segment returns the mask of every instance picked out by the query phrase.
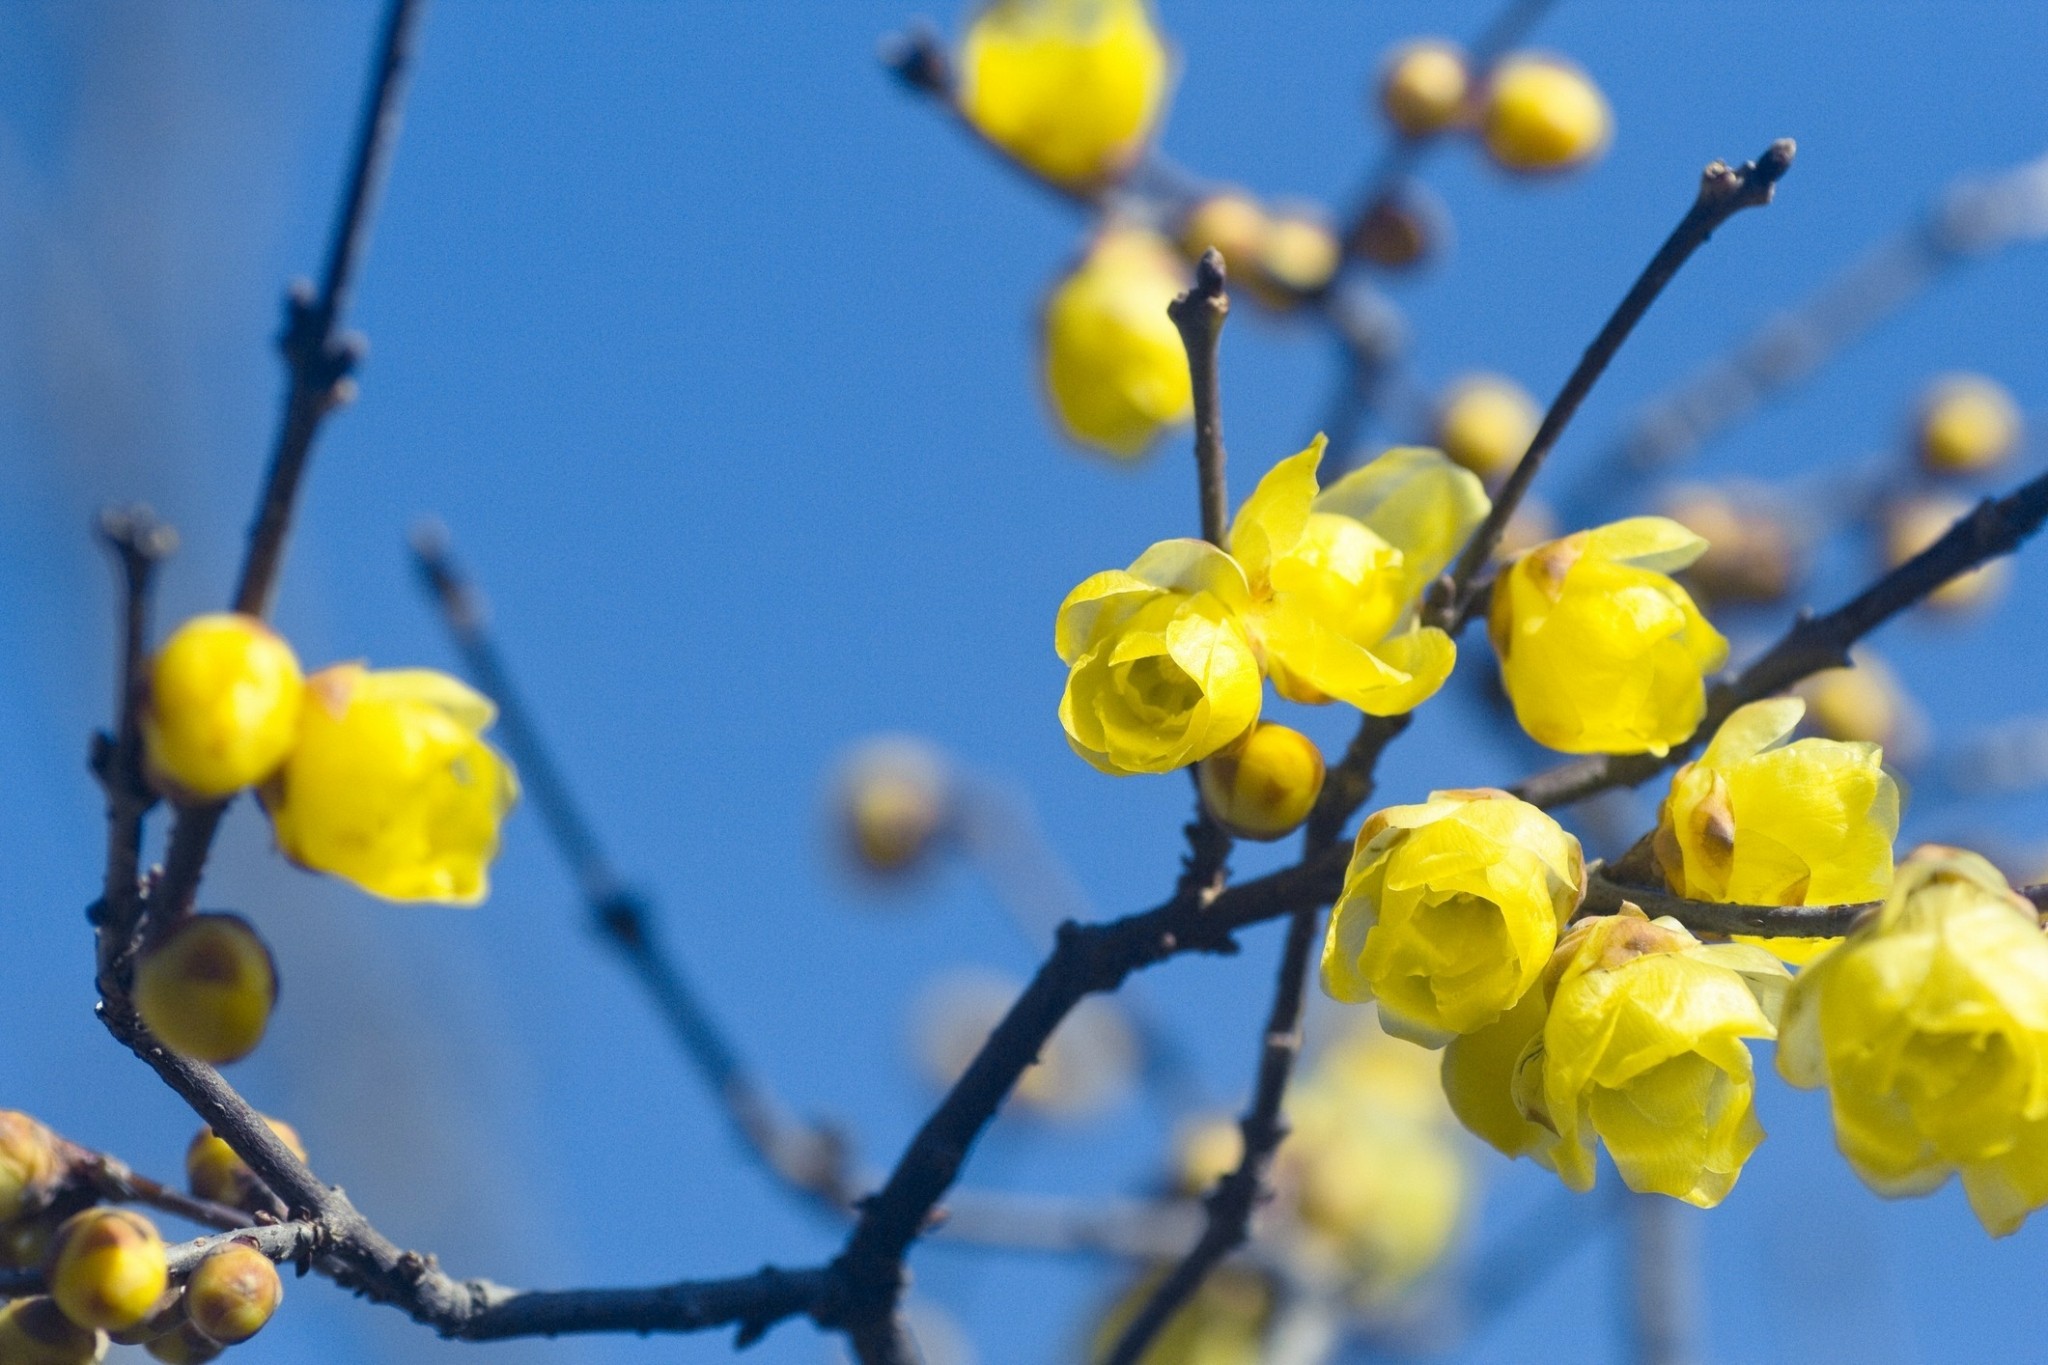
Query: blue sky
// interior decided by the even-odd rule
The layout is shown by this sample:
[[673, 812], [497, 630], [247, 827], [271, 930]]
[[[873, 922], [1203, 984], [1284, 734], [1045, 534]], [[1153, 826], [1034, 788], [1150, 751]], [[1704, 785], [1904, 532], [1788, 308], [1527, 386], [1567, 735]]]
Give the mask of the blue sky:
[[[846, 1121], [872, 1163], [892, 1157], [932, 1099], [904, 1060], [910, 997], [948, 966], [1026, 973], [1034, 956], [965, 869], [936, 876], [916, 904], [880, 914], [836, 875], [819, 835], [822, 781], [844, 746], [876, 730], [917, 730], [1022, 791], [1103, 913], [1152, 904], [1173, 873], [1186, 783], [1099, 776], [1059, 736], [1050, 615], [1072, 583], [1195, 521], [1184, 438], [1138, 470], [1105, 469], [1050, 434], [1030, 377], [1034, 302], [1081, 234], [1072, 212], [1004, 171], [878, 70], [874, 44], [913, 16], [889, 0], [774, 6], [442, 0], [431, 9], [408, 121], [353, 320], [371, 338], [360, 399], [322, 438], [277, 617], [308, 662], [453, 665], [401, 554], [413, 518], [438, 514], [492, 597], [502, 641], [619, 862], [656, 898], [714, 1004], [793, 1106]], [[20, 3], [0, 9], [0, 604], [0, 837], [9, 950], [0, 961], [0, 1097], [149, 1170], [173, 1171], [193, 1122], [92, 1020], [84, 907], [95, 881], [98, 806], [81, 758], [110, 694], [111, 579], [84, 531], [97, 504], [147, 499], [185, 532], [162, 593], [168, 620], [224, 599], [280, 391], [272, 352], [282, 282], [317, 265], [377, 15], [369, 3]], [[836, 1239], [745, 1164], [640, 1000], [590, 937], [530, 811], [513, 817], [492, 902], [474, 913], [386, 906], [278, 867], [249, 811], [234, 820], [204, 902], [249, 913], [279, 950], [285, 992], [271, 1043], [235, 1075], [258, 1105], [299, 1122], [320, 1168], [400, 1241], [436, 1249], [452, 1269], [531, 1284], [632, 1283], [818, 1258]], [[1418, 382], [1493, 367], [1548, 396], [1685, 202], [1700, 164], [1796, 136], [1800, 160], [1774, 208], [1732, 222], [1669, 291], [1587, 406], [1556, 460], [1568, 478], [1644, 400], [1912, 219], [1949, 178], [2038, 156], [2048, 11], [2016, 4], [1638, 5], [1564, 0], [1535, 36], [1586, 65], [1614, 101], [1618, 137], [1597, 169], [1560, 186], [1508, 183], [1460, 149], [1429, 166], [1458, 228], [1449, 263], [1390, 292], [1411, 322]], [[2048, 1330], [2042, 1230], [1988, 1243], [1954, 1191], [1900, 1206], [1867, 1195], [1831, 1150], [1823, 1101], [1768, 1083], [1759, 1102], [1772, 1136], [1723, 1210], [1692, 1220], [1707, 1262], [1713, 1360], [1939, 1362], [2022, 1354]], [[1380, 144], [1361, 90], [1383, 48], [1415, 32], [1476, 33], [1489, 4], [1164, 3], [1183, 69], [1164, 145], [1179, 162], [1268, 195], [1342, 200]], [[2026, 247], [1960, 269], [1816, 379], [1704, 453], [1701, 473], [1806, 479], [1893, 449], [1918, 384], [1944, 369], [1984, 369], [2039, 415], [2048, 396], [2048, 252]], [[2001, 609], [1968, 631], [1901, 622], [1881, 641], [1949, 739], [2043, 707], [2039, 548]], [[916, 1289], [957, 1316], [991, 1364], [1072, 1358], [1072, 1325], [1103, 1282], [1100, 1266], [925, 1247]], [[1226, 423], [1236, 492], [1312, 432], [1332, 371], [1325, 342], [1245, 312], [1225, 341]], [[1167, 1121], [1137, 1101], [1077, 1133], [999, 1124], [970, 1167], [974, 1183], [1024, 1190], [1127, 1192], [1145, 1181]], [[1246, 1086], [1276, 934], [1257, 932], [1239, 961], [1171, 964], [1142, 989], [1226, 1104]], [[1514, 1361], [1569, 1339], [1574, 1359], [1618, 1359], [1614, 1247], [1597, 1241], [1459, 1358]], [[308, 1281], [244, 1361], [414, 1361], [461, 1351]], [[1388, 759], [1384, 798], [1516, 777], [1534, 759], [1458, 700], [1445, 700]], [[1908, 835], [2048, 843], [2048, 801], [1916, 805]], [[509, 1361], [721, 1360], [720, 1338], [492, 1347]], [[1492, 1219], [1537, 1196], [1546, 1177], [1488, 1160]], [[1846, 545], [1825, 554], [1811, 597], [1836, 601], [1869, 566]], [[756, 1360], [821, 1361], [828, 1344], [792, 1324]], [[1315, 714], [1304, 726], [1339, 743], [1342, 718]]]

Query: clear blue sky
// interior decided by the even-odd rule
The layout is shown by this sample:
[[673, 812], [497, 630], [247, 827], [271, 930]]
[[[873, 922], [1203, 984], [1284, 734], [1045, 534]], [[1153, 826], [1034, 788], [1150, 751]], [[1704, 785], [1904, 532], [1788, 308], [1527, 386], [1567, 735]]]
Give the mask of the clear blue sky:
[[[506, 646], [619, 861], [656, 897], [716, 1006], [794, 1106], [845, 1120], [871, 1162], [891, 1158], [931, 1101], [902, 1055], [910, 994], [944, 966], [1027, 972], [1032, 955], [966, 871], [939, 876], [914, 912], [876, 915], [836, 877], [818, 839], [821, 778], [846, 743], [877, 729], [917, 729], [1023, 790], [1103, 912], [1151, 904], [1173, 872], [1185, 782], [1105, 779], [1072, 757], [1056, 727], [1051, 612], [1071, 584], [1195, 520], [1184, 440], [1135, 473], [1105, 470], [1050, 435], [1030, 379], [1033, 303], [1080, 231], [1071, 213], [998, 168], [877, 68], [874, 43], [912, 15], [889, 0], [791, 5], [438, 1], [354, 322], [372, 339], [360, 403], [334, 420], [318, 454], [278, 616], [306, 659], [453, 666], [402, 559], [405, 526], [435, 512], [489, 589]], [[193, 1122], [92, 1020], [87, 929], [100, 825], [83, 749], [110, 696], [111, 580], [84, 531], [102, 501], [148, 499], [186, 533], [163, 590], [169, 619], [223, 600], [280, 392], [271, 339], [283, 280], [316, 266], [377, 16], [363, 3], [19, 2], [0, 8], [0, 885], [0, 1098], [153, 1171], [173, 1171]], [[285, 992], [271, 1043], [234, 1074], [258, 1105], [299, 1122], [320, 1168], [401, 1242], [436, 1249], [452, 1270], [535, 1284], [642, 1282], [816, 1259], [836, 1241], [746, 1165], [638, 997], [588, 936], [530, 811], [512, 819], [492, 901], [474, 913], [390, 907], [279, 868], [243, 810], [204, 901], [251, 914], [279, 950]], [[1430, 166], [1459, 234], [1449, 266], [1397, 289], [1425, 384], [1483, 365], [1549, 394], [1685, 202], [1700, 164], [1795, 135], [1801, 156], [1777, 206], [1734, 222], [1673, 287], [1588, 406], [1556, 463], [1568, 474], [1643, 400], [1901, 225], [1951, 176], [2038, 155], [2048, 10], [2016, 4], [1655, 5], [1566, 0], [1537, 33], [1600, 79], [1619, 118], [1612, 155], [1567, 186], [1513, 186], [1459, 151]], [[1822, 1100], [1769, 1082], [1760, 1103], [1772, 1136], [1723, 1210], [1694, 1220], [1710, 1265], [1711, 1358], [1733, 1362], [1936, 1362], [2025, 1357], [2048, 1333], [2046, 1229], [1988, 1243], [1955, 1192], [1900, 1206], [1867, 1195], [1831, 1150]], [[1183, 164], [1268, 194], [1341, 199], [1378, 146], [1360, 91], [1384, 46], [1418, 31], [1476, 32], [1490, 3], [1164, 3], [1184, 64], [1165, 146]], [[1782, 479], [1843, 467], [1892, 445], [1918, 383], [1952, 367], [1992, 372], [2038, 415], [2048, 397], [2048, 250], [2022, 249], [1960, 271], [1803, 390], [1709, 451], [1702, 470]], [[2020, 566], [2021, 598], [1968, 633], [1901, 624], [1884, 641], [1947, 735], [2042, 708], [2044, 548]], [[1100, 1267], [924, 1247], [917, 1291], [958, 1315], [990, 1365], [1066, 1359]], [[1231, 324], [1224, 376], [1236, 491], [1314, 429], [1331, 359], [1313, 334], [1249, 319]], [[1165, 1122], [1138, 1102], [1075, 1134], [999, 1125], [970, 1167], [977, 1185], [1126, 1192], [1145, 1180]], [[1144, 990], [1229, 1103], [1246, 1084], [1275, 935], [1254, 933], [1242, 960], [1169, 965]], [[1604, 1240], [1460, 1358], [1617, 1360]], [[307, 1281], [244, 1362], [415, 1361], [467, 1353]], [[1386, 798], [1514, 777], [1528, 761], [1458, 701], [1442, 701], [1386, 764]], [[2048, 842], [2048, 801], [1916, 809], [1908, 834]], [[722, 1338], [492, 1347], [508, 1363], [724, 1359]], [[759, 1361], [817, 1362], [831, 1348], [797, 1323], [757, 1350]], [[1487, 1160], [1497, 1217], [1548, 1178]], [[1865, 566], [1848, 550], [1828, 555], [1813, 596], [1835, 601]]]

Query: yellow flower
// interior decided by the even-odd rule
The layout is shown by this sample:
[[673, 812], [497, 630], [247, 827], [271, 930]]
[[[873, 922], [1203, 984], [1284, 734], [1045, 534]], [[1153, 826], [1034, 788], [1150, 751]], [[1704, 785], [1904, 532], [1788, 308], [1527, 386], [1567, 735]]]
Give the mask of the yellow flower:
[[1418, 39], [1398, 48], [1380, 69], [1378, 96], [1381, 110], [1401, 136], [1412, 139], [1426, 138], [1457, 123], [1464, 115], [1471, 77], [1464, 53], [1456, 45], [1440, 39]]
[[1183, 343], [1165, 309], [1188, 285], [1186, 269], [1168, 242], [1148, 230], [1112, 225], [1095, 238], [1080, 265], [1058, 284], [1046, 302], [1042, 326], [1043, 374], [1050, 401], [1067, 434], [1080, 443], [1127, 460], [1143, 454], [1163, 427], [1186, 421], [1192, 409], [1191, 381]]
[[1596, 84], [1576, 67], [1560, 59], [1533, 54], [1515, 54], [1499, 63], [1489, 77], [1482, 118], [1482, 135], [1487, 151], [1503, 169], [1532, 173], [1565, 171], [1598, 158], [1612, 134], [1612, 116], [1606, 100]]
[[1901, 862], [1887, 903], [1842, 944], [1801, 973], [1786, 1001], [1777, 1066], [1794, 1085], [1829, 1089], [1837, 1144], [1865, 1183], [1887, 1198], [1927, 1194], [1958, 1172], [1975, 1213], [1992, 1235], [2008, 1235], [2048, 1199], [2048, 948], [2032, 906], [2012, 892], [1999, 872], [1977, 854], [1930, 847]]
[[1568, 753], [1663, 754], [1692, 735], [1705, 711], [1704, 675], [1725, 662], [1728, 643], [1702, 616], [1688, 594], [1666, 574], [1689, 564], [1707, 548], [1704, 541], [1668, 518], [1638, 517], [1566, 536], [1526, 552], [1498, 577], [1493, 594], [1488, 631], [1500, 660], [1502, 680], [1522, 727], [1539, 743]]
[[[1883, 549], [1886, 566], [1894, 569], [1933, 545], [1974, 508], [1970, 500], [1950, 494], [1928, 493], [1905, 497], [1886, 510]], [[1947, 580], [1925, 598], [1928, 607], [1952, 613], [1987, 608], [1999, 598], [2011, 575], [2011, 560], [2001, 557]]]
[[496, 716], [490, 701], [453, 678], [428, 670], [369, 671], [358, 664], [340, 664], [311, 677], [295, 748], [262, 794], [281, 851], [299, 865], [340, 877], [389, 900], [476, 904], [487, 895], [487, 868], [497, 849], [499, 824], [518, 794], [511, 767], [479, 737]]
[[1118, 775], [1170, 771], [1207, 757], [1244, 735], [1258, 719], [1262, 700], [1259, 665], [1240, 617], [1249, 605], [1249, 591], [1237, 562], [1205, 542], [1183, 539], [1156, 543], [1126, 570], [1097, 573], [1075, 588], [1058, 610], [1055, 645], [1070, 672], [1060, 707], [1060, 720], [1075, 751], [1100, 770]]
[[1924, 467], [1936, 474], [1967, 475], [1981, 474], [2004, 464], [2018, 449], [2022, 428], [2021, 413], [2009, 392], [1995, 381], [1980, 375], [1962, 374], [1945, 376], [1931, 383], [1920, 400], [1914, 436], [1917, 452]]
[[1342, 1001], [1378, 1000], [1381, 1021], [1391, 1034], [1434, 1046], [1486, 1026], [1511, 1009], [1536, 982], [1564, 926], [1584, 895], [1584, 865], [1579, 843], [1541, 810], [1497, 790], [1433, 792], [1427, 804], [1387, 808], [1371, 816], [1360, 830], [1342, 893], [1333, 910], [1321, 961], [1325, 990]]
[[1450, 673], [1457, 651], [1446, 633], [1417, 623], [1417, 600], [1483, 519], [1490, 505], [1478, 480], [1431, 448], [1393, 448], [1319, 493], [1315, 474], [1327, 442], [1319, 435], [1309, 447], [1271, 469], [1239, 511], [1230, 532], [1230, 550], [1243, 569], [1252, 601], [1250, 621], [1275, 687], [1284, 698], [1314, 704], [1340, 699], [1373, 716], [1405, 713], [1435, 693]]
[[1436, 441], [1453, 461], [1486, 480], [1505, 479], [1527, 450], [1539, 426], [1542, 414], [1534, 399], [1516, 381], [1496, 375], [1475, 372], [1454, 382], [1440, 399], [1436, 417]]
[[[1722, 725], [1699, 759], [1678, 769], [1661, 809], [1654, 847], [1667, 884], [1674, 893], [1695, 900], [1763, 905], [1840, 904], [1880, 899], [1890, 890], [1893, 844], [1899, 822], [1899, 793], [1876, 745], [1808, 738], [1778, 747], [1804, 716], [1805, 703], [1795, 698], [1777, 698], [1740, 707]], [[1752, 940], [1794, 963], [1809, 962], [1835, 940], [1813, 939]]]
[[1168, 93], [1170, 59], [1144, 0], [992, 0], [972, 22], [961, 49], [961, 113], [985, 137], [1037, 174], [1062, 185], [1085, 188], [1121, 175], [1137, 158], [1152, 133]]
[[[1263, 1344], [1275, 1304], [1274, 1288], [1262, 1274], [1231, 1264], [1212, 1273], [1162, 1329], [1140, 1359], [1142, 1365], [1257, 1365], [1264, 1357]], [[1170, 1270], [1164, 1266], [1145, 1272], [1110, 1305], [1094, 1331], [1087, 1359], [1104, 1361]]]
[[[1510, 1154], [1527, 1154], [1556, 1170], [1569, 1187], [1583, 1192], [1595, 1183], [1595, 1140], [1604, 1142], [1627, 1186], [1710, 1208], [1726, 1196], [1763, 1134], [1753, 1112], [1754, 1069], [1744, 1038], [1770, 1039], [1788, 973], [1767, 952], [1742, 944], [1701, 944], [1673, 919], [1648, 920], [1631, 904], [1618, 914], [1582, 920], [1560, 943], [1538, 989], [1493, 1028], [1455, 1041], [1446, 1054], [1443, 1077], [1454, 1108], [1475, 1132]], [[1499, 1096], [1506, 1080], [1515, 1114]]]
[[166, 641], [151, 664], [149, 702], [140, 715], [147, 765], [155, 781], [175, 794], [210, 800], [222, 798], [264, 779], [280, 765], [295, 736], [304, 686], [298, 662], [289, 645], [258, 618], [237, 612], [197, 616], [183, 624]]

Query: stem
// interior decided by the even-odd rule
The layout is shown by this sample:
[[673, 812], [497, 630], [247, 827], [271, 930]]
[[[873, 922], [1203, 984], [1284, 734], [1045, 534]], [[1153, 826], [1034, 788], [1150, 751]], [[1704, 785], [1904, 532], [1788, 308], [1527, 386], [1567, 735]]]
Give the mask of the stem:
[[1167, 309], [1186, 349], [1193, 394], [1194, 422], [1194, 453], [1197, 467], [1202, 537], [1220, 549], [1227, 549], [1229, 506], [1225, 472], [1226, 456], [1221, 429], [1219, 356], [1221, 331], [1229, 311], [1223, 256], [1212, 246], [1196, 265], [1194, 287], [1174, 299]]

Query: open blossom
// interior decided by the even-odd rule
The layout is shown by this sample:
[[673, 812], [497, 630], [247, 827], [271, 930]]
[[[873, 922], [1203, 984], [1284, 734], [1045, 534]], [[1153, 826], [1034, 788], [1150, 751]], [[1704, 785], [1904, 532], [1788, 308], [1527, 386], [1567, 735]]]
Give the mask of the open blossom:
[[1070, 672], [1060, 707], [1060, 720], [1075, 751], [1100, 770], [1115, 774], [1166, 772], [1206, 758], [1246, 733], [1258, 719], [1262, 700], [1259, 664], [1241, 619], [1249, 604], [1249, 591], [1236, 561], [1203, 541], [1184, 539], [1156, 543], [1126, 570], [1095, 574], [1073, 590], [1058, 611], [1055, 646]]
[[476, 904], [488, 894], [487, 870], [497, 850], [499, 824], [518, 794], [511, 767], [480, 736], [496, 717], [490, 701], [451, 677], [429, 670], [368, 671], [359, 664], [340, 664], [309, 678], [298, 736], [286, 763], [261, 792], [281, 852], [302, 866], [341, 877], [386, 900]]
[[1434, 694], [1450, 674], [1457, 652], [1447, 633], [1417, 623], [1418, 598], [1484, 518], [1490, 506], [1478, 479], [1433, 449], [1393, 448], [1319, 492], [1316, 473], [1327, 442], [1320, 434], [1308, 447], [1267, 472], [1232, 524], [1228, 545], [1245, 574], [1252, 601], [1251, 624], [1277, 692], [1291, 700], [1315, 704], [1340, 699], [1373, 716], [1406, 713]]
[[2015, 1231], [2030, 1212], [2048, 1202], [2048, 945], [2032, 908], [1984, 858], [1957, 850], [1929, 847], [1900, 864], [1887, 903], [1834, 950], [1803, 971], [1786, 1000], [1777, 1066], [1792, 1084], [1829, 1090], [1838, 1147], [1865, 1183], [1887, 1198], [1926, 1194], [1958, 1172], [1973, 1209], [1988, 1231], [2001, 1236]]
[[1691, 735], [1705, 713], [1704, 676], [1725, 662], [1728, 643], [1704, 618], [1688, 594], [1667, 575], [1697, 560], [1707, 543], [1669, 518], [1637, 517], [1550, 541], [1525, 552], [1499, 577], [1494, 590], [1488, 629], [1518, 721], [1537, 742], [1566, 753], [1662, 754]]
[[991, 0], [974, 19], [960, 51], [960, 109], [980, 133], [1036, 173], [1063, 185], [1084, 187], [1117, 177], [1135, 161], [1152, 134], [1168, 93], [1171, 73], [1168, 54], [1145, 0]]
[[[1671, 891], [1693, 900], [1767, 905], [1838, 904], [1880, 899], [1890, 890], [1900, 795], [1876, 745], [1810, 738], [1782, 744], [1803, 716], [1806, 704], [1795, 698], [1780, 698], [1744, 705], [1728, 717], [1700, 757], [1677, 770], [1660, 814], [1654, 849]], [[1793, 962], [1811, 961], [1831, 940], [1771, 939], [1757, 942]]]
[[1443, 1077], [1454, 1110], [1473, 1131], [1510, 1155], [1531, 1155], [1578, 1191], [1594, 1184], [1596, 1141], [1605, 1144], [1627, 1186], [1709, 1208], [1725, 1197], [1763, 1134], [1753, 1112], [1754, 1074], [1746, 1039], [1770, 1039], [1788, 974], [1782, 964], [1762, 950], [1743, 944], [1702, 944], [1673, 919], [1649, 920], [1629, 904], [1619, 914], [1581, 920], [1559, 944], [1538, 988], [1493, 1026], [1454, 1040], [1445, 1053]]
[[1184, 345], [1166, 307], [1188, 285], [1187, 270], [1169, 243], [1148, 229], [1112, 224], [1094, 239], [1079, 265], [1058, 283], [1046, 300], [1041, 333], [1043, 373], [1048, 397], [1066, 433], [1082, 444], [1126, 460], [1143, 455], [1163, 428], [1187, 421], [1192, 409], [1192, 387]]
[[1361, 828], [1342, 892], [1331, 915], [1322, 961], [1324, 988], [1341, 1001], [1377, 1000], [1383, 1025], [1398, 1036], [1434, 1046], [1488, 1025], [1513, 1007], [1533, 987], [1584, 892], [1584, 864], [1579, 842], [1542, 811], [1499, 790], [1433, 792], [1427, 804], [1392, 807], [1373, 814]]

